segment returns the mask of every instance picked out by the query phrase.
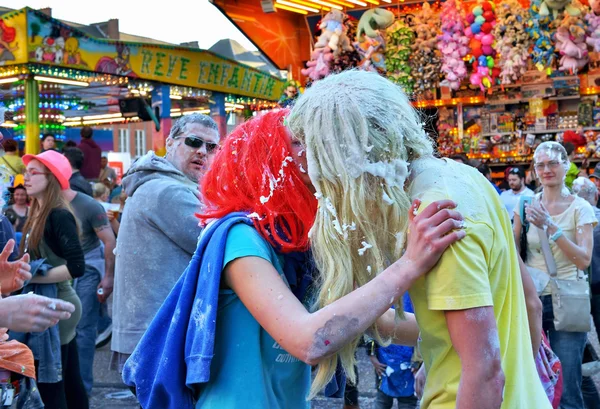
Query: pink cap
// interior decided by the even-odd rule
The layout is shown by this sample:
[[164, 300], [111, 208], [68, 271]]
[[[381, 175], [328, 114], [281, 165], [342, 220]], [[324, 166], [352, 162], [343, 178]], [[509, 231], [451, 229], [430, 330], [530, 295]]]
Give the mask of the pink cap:
[[49, 150], [37, 155], [33, 155], [29, 154], [22, 157], [23, 164], [24, 163], [26, 167], [32, 159], [36, 159], [45, 165], [49, 170], [58, 180], [63, 191], [70, 187], [69, 180], [72, 174], [72, 168], [67, 158], [58, 152], [53, 150]]

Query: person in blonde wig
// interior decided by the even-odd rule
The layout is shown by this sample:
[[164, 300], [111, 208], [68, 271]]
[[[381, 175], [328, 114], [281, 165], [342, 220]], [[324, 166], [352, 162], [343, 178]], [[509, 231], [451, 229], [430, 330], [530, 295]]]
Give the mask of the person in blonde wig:
[[[427, 409], [551, 408], [535, 368], [519, 261], [508, 216], [498, 195], [490, 184], [477, 170], [449, 160], [435, 158], [432, 142], [425, 133], [420, 119], [403, 91], [383, 77], [363, 71], [347, 71], [318, 81], [298, 99], [286, 123], [294, 136], [305, 145], [308, 173], [319, 201], [317, 217], [309, 235], [316, 264], [322, 278], [317, 306], [323, 308], [370, 281], [401, 255], [407, 231], [407, 213], [412, 199], [421, 199], [422, 207], [437, 200], [453, 199], [465, 218], [466, 237], [446, 250], [435, 267], [411, 287], [410, 292], [421, 333], [420, 346], [427, 370], [427, 381], [421, 407]], [[349, 379], [354, 379], [353, 363], [358, 338], [320, 362], [312, 392], [324, 386], [333, 374], [339, 359]], [[370, 331], [378, 338], [377, 321]], [[373, 301], [385, 295], [374, 293]], [[354, 316], [350, 314], [346, 318], [350, 323]]]

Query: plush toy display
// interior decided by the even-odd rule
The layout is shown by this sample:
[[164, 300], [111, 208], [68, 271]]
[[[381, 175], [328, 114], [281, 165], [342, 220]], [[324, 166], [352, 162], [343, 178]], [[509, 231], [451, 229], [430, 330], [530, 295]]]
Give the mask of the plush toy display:
[[585, 20], [587, 24], [587, 37], [586, 42], [591, 48], [592, 46], [592, 51], [597, 53], [600, 52], [600, 0], [590, 0], [590, 7], [591, 9], [585, 17]]
[[556, 50], [561, 56], [559, 63], [559, 70], [566, 71], [575, 74], [587, 64], [588, 60], [588, 54], [586, 40], [586, 27], [584, 17], [587, 13], [586, 7], [576, 0], [570, 6], [565, 16], [558, 27], [555, 34], [555, 46]]
[[414, 21], [414, 30], [416, 37], [414, 42], [411, 48], [413, 52], [410, 56], [411, 71], [415, 82], [414, 91], [416, 96], [420, 96], [427, 92], [429, 93], [438, 87], [440, 77], [441, 57], [439, 52], [436, 47], [439, 21], [431, 9], [429, 3], [425, 2], [421, 11], [416, 17]]
[[438, 36], [438, 49], [441, 53], [442, 63], [441, 70], [445, 77], [441, 84], [448, 86], [454, 90], [458, 90], [462, 80], [466, 77], [467, 73], [466, 65], [463, 59], [468, 53], [468, 48], [469, 40], [464, 33], [464, 24], [455, 0], [448, 0], [443, 3], [442, 9], [440, 14], [442, 34]]
[[499, 4], [496, 11], [497, 17], [497, 23], [494, 29], [494, 35], [497, 41], [496, 47], [500, 55], [498, 63], [500, 83], [506, 85], [519, 80], [527, 69], [527, 61], [529, 57], [529, 50], [531, 46], [531, 41], [526, 29], [528, 14], [527, 10], [516, 0], [508, 0]]
[[472, 85], [479, 86], [482, 91], [492, 87], [496, 81], [499, 74], [499, 69], [495, 69], [495, 58], [497, 54], [494, 48], [495, 40], [493, 32], [496, 22], [495, 6], [493, 2], [483, 1], [473, 7], [471, 12], [467, 14], [466, 19], [470, 26], [465, 29], [465, 35], [470, 38], [470, 46], [473, 57], [473, 72], [470, 77], [470, 81]]
[[395, 17], [393, 13], [387, 10], [379, 8], [374, 8], [363, 13], [358, 24], [356, 40], [353, 44], [361, 58], [358, 67], [364, 70], [377, 72], [383, 74], [386, 70], [385, 60], [384, 56], [385, 52], [385, 34], [384, 30], [393, 24]]
[[411, 46], [414, 41], [414, 33], [410, 27], [400, 20], [398, 20], [387, 30], [386, 41], [387, 46], [385, 55], [386, 59], [385, 61], [389, 79], [394, 82], [403, 87], [404, 91], [408, 94], [413, 93], [414, 80], [411, 74], [411, 69], [409, 63], [409, 58], [412, 51]]
[[344, 23], [345, 15], [337, 9], [334, 9], [326, 14], [318, 27], [322, 30], [311, 54], [311, 60], [307, 62], [307, 68], [302, 70], [302, 75], [307, 76], [313, 81], [323, 78], [331, 73], [332, 67], [335, 58], [340, 56], [344, 51], [348, 52], [353, 50], [348, 38], [347, 33], [348, 27]]
[[571, 0], [545, 0], [541, 2], [539, 9], [539, 14], [542, 16], [548, 16], [552, 14], [554, 19], [557, 19], [560, 13], [564, 10], [569, 14], [573, 16], [580, 16], [581, 10], [571, 4]]
[[333, 9], [325, 15], [319, 26], [322, 31], [314, 49], [328, 47], [333, 51], [334, 56], [339, 56], [344, 51], [353, 51], [347, 33], [347, 27], [344, 23], [345, 16], [343, 12], [336, 9]]
[[532, 57], [537, 69], [540, 71], [550, 69], [555, 59], [554, 47], [552, 42], [550, 30], [551, 20], [549, 15], [544, 15], [539, 12], [542, 5], [542, 0], [531, 0], [530, 7], [530, 16], [528, 22], [527, 31], [533, 43]]

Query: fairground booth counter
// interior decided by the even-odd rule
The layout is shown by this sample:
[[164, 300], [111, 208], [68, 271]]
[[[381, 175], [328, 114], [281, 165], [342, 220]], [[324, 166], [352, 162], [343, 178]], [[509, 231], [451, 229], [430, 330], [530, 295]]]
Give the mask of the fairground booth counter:
[[416, 106], [425, 112], [432, 135], [437, 139], [439, 152], [445, 156], [461, 153], [490, 165], [494, 178], [501, 179], [507, 167], [516, 164], [529, 167], [533, 150], [541, 141], [552, 140], [571, 142], [576, 146], [575, 161], [592, 168], [600, 158], [600, 104], [597, 96], [600, 92], [600, 1], [583, 2], [579, 0], [437, 1], [351, 0], [212, 0], [213, 4], [239, 28], [281, 69], [285, 69], [304, 84], [320, 80], [330, 74], [354, 67], [377, 72], [402, 86]]
[[[0, 87], [2, 98], [0, 105], [8, 109], [2, 131], [5, 137], [11, 137], [24, 142], [25, 153], [38, 153], [40, 149], [40, 136], [50, 133], [59, 141], [77, 139], [82, 126], [92, 126], [104, 152], [113, 150], [113, 128], [135, 125], [134, 129], [151, 129], [150, 147], [143, 141], [131, 138], [137, 146], [134, 157], [151, 148], [160, 154], [164, 152], [165, 141], [174, 118], [196, 112], [209, 114], [216, 120], [223, 135], [232, 116], [247, 117], [260, 110], [274, 108], [283, 91], [284, 81], [277, 77], [205, 50], [162, 44], [121, 41], [95, 37], [73, 26], [52, 18], [40, 11], [26, 8], [2, 14], [0, 21]], [[130, 145], [129, 132], [122, 132], [121, 151]], [[103, 132], [110, 135], [106, 141], [102, 138]]]

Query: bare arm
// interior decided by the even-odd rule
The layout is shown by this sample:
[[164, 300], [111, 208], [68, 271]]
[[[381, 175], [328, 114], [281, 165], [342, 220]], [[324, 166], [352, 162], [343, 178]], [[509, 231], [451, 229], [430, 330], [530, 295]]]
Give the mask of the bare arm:
[[[555, 242], [559, 249], [564, 252], [565, 256], [573, 262], [579, 270], [584, 270], [588, 268], [591, 262], [593, 246], [593, 224], [589, 223], [582, 226], [577, 226], [576, 231], [576, 238], [575, 243], [569, 239], [564, 235], [560, 236]], [[549, 237], [558, 231], [559, 227], [553, 222], [548, 213], [543, 207], [533, 206], [526, 207], [527, 217], [533, 224], [539, 228], [546, 228], [546, 232]]]
[[522, 231], [522, 222], [519, 215], [515, 214], [514, 217], [513, 226], [513, 230], [517, 251], [519, 254], [521, 250], [520, 247], [520, 239]]
[[[567, 258], [571, 259], [578, 269], [583, 270], [587, 269], [591, 262], [593, 247], [593, 224], [588, 224], [581, 227], [577, 227], [576, 238], [576, 243], [574, 243], [564, 235], [558, 238], [555, 242], [558, 246], [565, 254]], [[555, 225], [548, 227], [548, 234], [551, 235], [555, 233], [557, 229]]]
[[521, 275], [525, 297], [525, 301], [527, 310], [529, 327], [533, 354], [536, 355], [541, 344], [542, 336], [542, 304], [537, 294], [537, 291], [525, 264], [522, 260], [520, 256], [518, 256]]
[[399, 319], [393, 309], [388, 309], [377, 321], [377, 327], [380, 334], [385, 338], [390, 338], [392, 343], [401, 345], [412, 346], [416, 346], [417, 344], [419, 333], [419, 328], [415, 318], [414, 314], [405, 312], [405, 319], [403, 320]]
[[492, 307], [480, 307], [471, 309], [445, 312], [448, 329], [452, 343], [461, 361], [461, 376], [457, 396], [456, 409], [499, 409], [502, 403], [504, 384], [504, 376], [501, 365], [498, 332]]
[[[399, 298], [420, 275], [428, 271], [434, 265], [447, 247], [464, 236], [464, 231], [450, 232], [460, 225], [458, 213], [446, 209], [451, 201], [431, 203], [411, 224], [407, 249], [403, 257], [369, 282], [356, 290], [314, 313], [309, 313], [290, 291], [270, 262], [259, 257], [243, 257], [230, 262], [224, 270], [225, 283], [234, 291], [259, 323], [288, 353], [311, 365], [334, 353], [365, 331]], [[424, 258], [425, 248], [429, 250], [430, 257]]]
[[102, 294], [98, 294], [98, 298], [100, 302], [105, 302], [112, 292], [114, 283], [114, 274], [115, 258], [114, 251], [116, 244], [116, 239], [111, 227], [108, 224], [100, 228], [96, 229], [96, 233], [99, 239], [103, 242], [104, 246], [105, 270], [105, 274], [102, 280], [98, 285], [98, 289], [102, 288]]
[[72, 280], [73, 278], [65, 264], [48, 270], [47, 274], [43, 276], [37, 275], [29, 282], [39, 284], [46, 284], [59, 283], [65, 281]]

